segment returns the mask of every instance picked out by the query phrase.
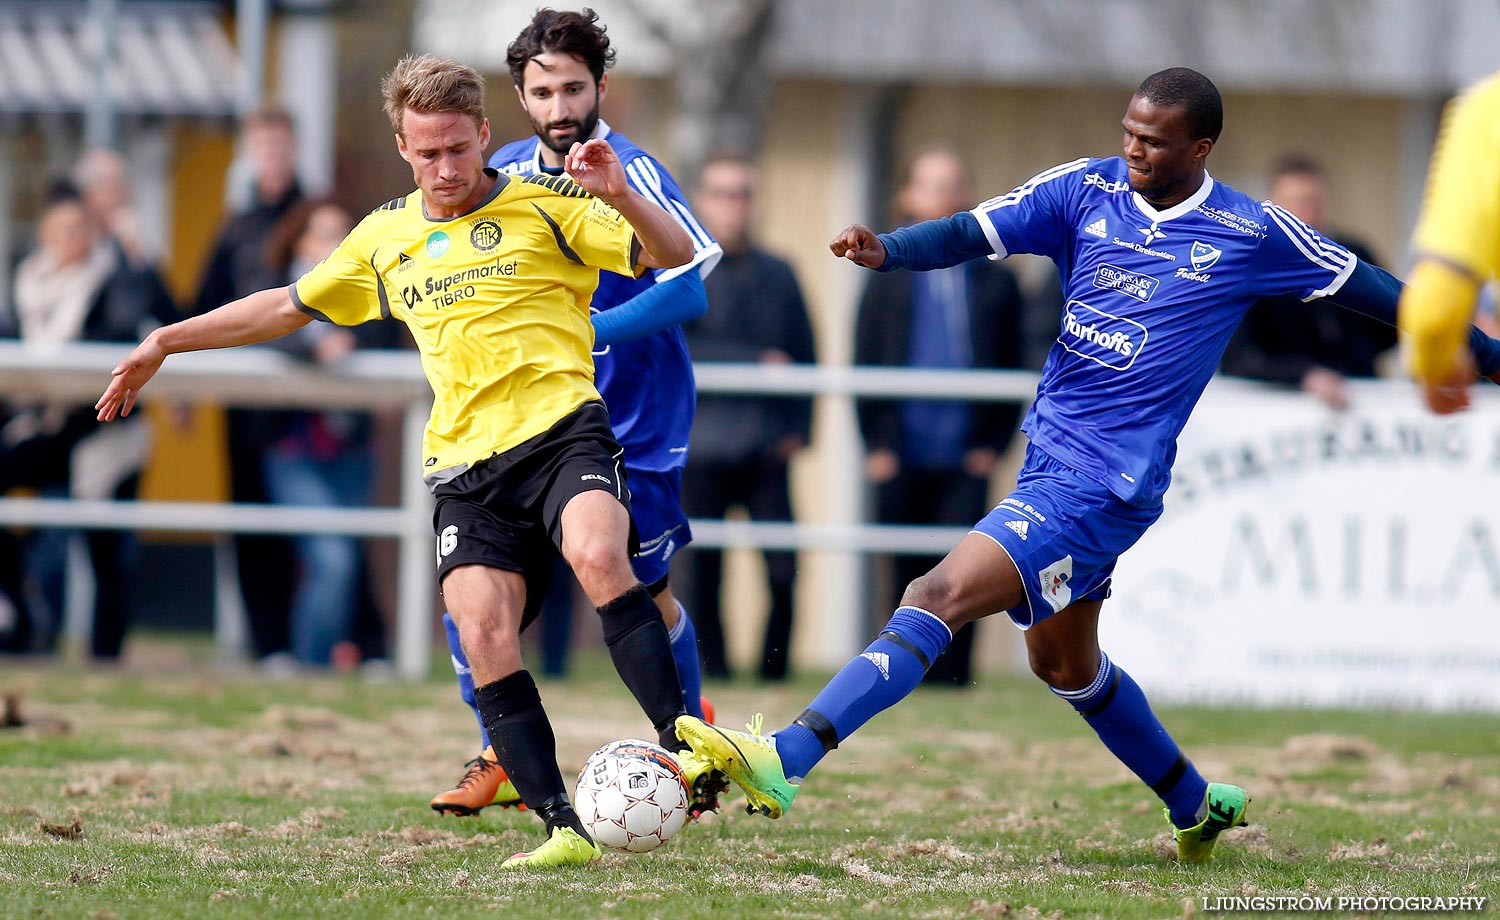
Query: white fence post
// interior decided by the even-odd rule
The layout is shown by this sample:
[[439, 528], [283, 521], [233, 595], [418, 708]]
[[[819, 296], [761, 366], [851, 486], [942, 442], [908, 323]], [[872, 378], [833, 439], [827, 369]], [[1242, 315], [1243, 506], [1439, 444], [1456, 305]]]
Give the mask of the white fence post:
[[396, 647], [396, 668], [401, 676], [413, 680], [423, 679], [428, 673], [433, 625], [436, 568], [432, 522], [432, 498], [423, 480], [423, 437], [431, 406], [430, 400], [416, 400], [404, 412], [401, 439], [403, 455], [401, 493], [403, 526], [399, 539]]

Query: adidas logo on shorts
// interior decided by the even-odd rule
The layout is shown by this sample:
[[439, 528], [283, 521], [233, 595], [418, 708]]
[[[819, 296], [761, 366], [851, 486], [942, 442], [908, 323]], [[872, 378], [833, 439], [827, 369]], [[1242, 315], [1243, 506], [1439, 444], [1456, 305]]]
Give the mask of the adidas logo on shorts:
[[1007, 521], [1004, 525], [1014, 532], [1024, 541], [1028, 539], [1029, 522], [1023, 520]]
[[1106, 219], [1102, 217], [1084, 228], [1084, 232], [1102, 239], [1107, 237], [1107, 224]]

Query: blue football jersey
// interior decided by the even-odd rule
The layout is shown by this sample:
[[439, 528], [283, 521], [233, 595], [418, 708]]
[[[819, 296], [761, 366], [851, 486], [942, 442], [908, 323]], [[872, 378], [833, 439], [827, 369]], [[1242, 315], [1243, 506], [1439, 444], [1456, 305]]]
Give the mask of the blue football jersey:
[[1254, 200], [1207, 176], [1194, 196], [1160, 212], [1130, 188], [1125, 161], [1117, 158], [1077, 160], [1045, 171], [1009, 193], [982, 203], [972, 211], [998, 257], [1021, 252], [1050, 256], [1064, 279], [1065, 303], [1058, 336], [1046, 360], [1035, 401], [1022, 426], [1032, 441], [1052, 456], [1107, 485], [1119, 498], [1143, 508], [1158, 503], [1167, 489], [1178, 436], [1248, 306], [1266, 296], [1291, 294], [1309, 300], [1335, 293], [1355, 268], [1356, 258], [1278, 206]]
[[[681, 327], [671, 328], [595, 351], [595, 384], [608, 408], [615, 437], [625, 449], [626, 467], [659, 471], [678, 469], [685, 465], [696, 396], [692, 365]], [[592, 136], [607, 139], [624, 166], [631, 187], [675, 217], [693, 240], [695, 254], [688, 264], [665, 270], [649, 270], [641, 279], [603, 271], [590, 308], [601, 312], [630, 300], [651, 285], [692, 270], [707, 277], [723, 251], [694, 218], [682, 192], [666, 169], [622, 134], [614, 131], [602, 119]], [[539, 140], [535, 135], [503, 146], [490, 158], [489, 165], [505, 174], [528, 175], [543, 172]]]

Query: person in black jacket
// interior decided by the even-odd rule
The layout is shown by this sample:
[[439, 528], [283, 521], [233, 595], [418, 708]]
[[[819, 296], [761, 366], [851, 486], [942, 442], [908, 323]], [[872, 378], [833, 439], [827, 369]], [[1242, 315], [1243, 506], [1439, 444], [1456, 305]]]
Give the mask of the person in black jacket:
[[[885, 524], [970, 524], [974, 508], [984, 506], [990, 476], [1017, 429], [1021, 407], [1014, 403], [922, 400], [860, 399], [857, 407], [866, 450], [865, 474], [875, 491], [876, 520]], [[1021, 368], [1023, 299], [1012, 272], [996, 262], [978, 260], [943, 270], [923, 273], [903, 272], [872, 275], [859, 306], [855, 350], [856, 365], [938, 368]], [[943, 217], [972, 206], [968, 173], [959, 157], [947, 149], [931, 149], [913, 159], [899, 195], [899, 206], [911, 223]], [[925, 676], [926, 682], [966, 687], [972, 676], [973, 626], [963, 628]], [[890, 609], [906, 585], [935, 566], [937, 557], [899, 556], [894, 560], [893, 597], [878, 599], [880, 609]]]
[[[725, 253], [706, 283], [709, 310], [702, 318], [682, 324], [690, 352], [696, 361], [756, 362], [765, 364], [814, 363], [813, 335], [801, 291], [789, 263], [757, 247], [750, 236], [756, 171], [750, 162], [735, 154], [713, 156], [703, 169], [693, 209]], [[742, 506], [754, 520], [790, 521], [788, 460], [809, 443], [812, 405], [810, 398], [699, 396], [683, 487], [685, 509], [691, 517], [721, 518], [731, 507]], [[695, 619], [705, 676], [729, 677], [720, 611], [722, 552], [694, 547], [690, 553]], [[759, 670], [762, 680], [782, 680], [788, 673], [797, 559], [789, 550], [765, 553], [771, 600]]]
[[[11, 313], [0, 317], [0, 334], [39, 344], [75, 342], [132, 342], [159, 325], [176, 321], [178, 314], [160, 278], [149, 266], [132, 264], [71, 185], [56, 188], [39, 222], [39, 246], [17, 265]], [[150, 446], [150, 430], [144, 418], [117, 430], [101, 430], [92, 407], [41, 401], [0, 408], [0, 490], [21, 486], [80, 499], [133, 499]], [[0, 649], [39, 652], [50, 651], [62, 616], [67, 532], [40, 529], [23, 546], [8, 538], [0, 542], [0, 552], [10, 555], [0, 566], [11, 573], [11, 630], [0, 629]], [[122, 531], [92, 530], [86, 541], [96, 583], [91, 649], [97, 659], [115, 659], [120, 655], [131, 614], [133, 535]], [[29, 599], [17, 598], [17, 571], [33, 581]], [[26, 561], [18, 566], [16, 555], [23, 553]]]
[[[1231, 340], [1220, 366], [1225, 374], [1295, 387], [1317, 398], [1332, 409], [1343, 410], [1349, 403], [1345, 379], [1377, 376], [1377, 357], [1396, 345], [1396, 330], [1362, 315], [1325, 303], [1308, 303], [1294, 296], [1263, 299], [1252, 306]], [[1329, 227], [1329, 195], [1327, 174], [1319, 162], [1306, 156], [1294, 154], [1284, 157], [1272, 170], [1269, 198], [1323, 235], [1340, 243], [1364, 263], [1377, 264], [1369, 248], [1361, 241]]]
[[[266, 105], [243, 117], [240, 138], [241, 148], [250, 165], [253, 182], [250, 204], [225, 221], [206, 264], [192, 312], [198, 316], [262, 288], [268, 269], [265, 250], [276, 227], [304, 196], [296, 177], [296, 140], [293, 120], [287, 110]], [[291, 658], [287, 611], [293, 601], [295, 564], [292, 542], [283, 536], [246, 534], [233, 538], [240, 587], [256, 657], [270, 667], [283, 668]], [[287, 411], [231, 408], [226, 417], [231, 495], [232, 501], [263, 503], [270, 500], [262, 473], [264, 446], [287, 419]]]

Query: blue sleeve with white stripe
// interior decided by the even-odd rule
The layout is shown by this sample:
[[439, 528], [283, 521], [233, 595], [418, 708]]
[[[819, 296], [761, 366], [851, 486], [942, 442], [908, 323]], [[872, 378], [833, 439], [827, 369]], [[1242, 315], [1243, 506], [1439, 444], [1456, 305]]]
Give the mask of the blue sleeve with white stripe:
[[692, 213], [682, 191], [668, 171], [648, 155], [635, 148], [622, 157], [628, 182], [638, 192], [667, 211], [687, 232], [694, 245], [693, 258], [686, 264], [654, 273], [657, 282], [668, 280], [695, 268], [705, 278], [723, 253], [719, 246], [700, 224]]
[[984, 202], [972, 210], [994, 253], [1001, 257], [1016, 253], [1031, 253], [1045, 255], [1058, 259], [1072, 239], [1071, 216], [1074, 198], [1081, 186], [1077, 173], [1089, 166], [1091, 161], [1083, 158], [1045, 170], [1010, 192]]
[[1338, 292], [1358, 264], [1357, 258], [1341, 245], [1323, 237], [1312, 228], [1279, 206], [1267, 203], [1264, 207], [1266, 218], [1266, 235], [1251, 262], [1247, 275], [1249, 292], [1258, 297], [1293, 295], [1308, 301]]

